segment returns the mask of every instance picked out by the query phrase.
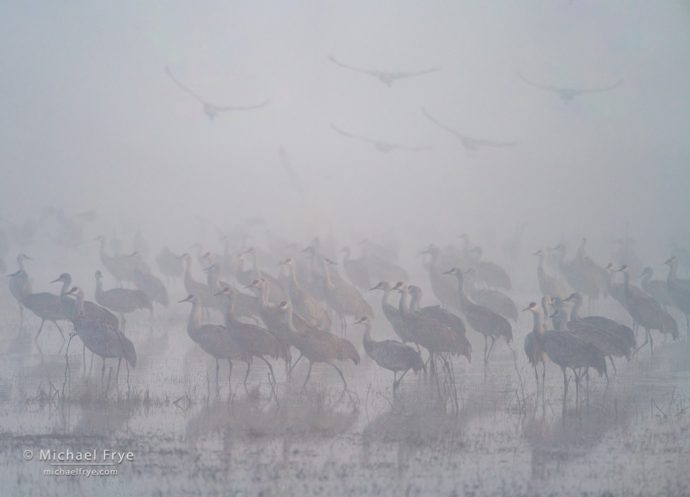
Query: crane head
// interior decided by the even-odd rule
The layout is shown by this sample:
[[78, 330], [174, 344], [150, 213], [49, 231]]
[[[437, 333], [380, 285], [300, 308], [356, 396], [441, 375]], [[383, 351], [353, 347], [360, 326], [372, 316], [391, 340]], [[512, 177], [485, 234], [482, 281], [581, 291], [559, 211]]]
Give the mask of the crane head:
[[402, 281], [398, 281], [391, 290], [401, 292], [407, 291], [408, 288], [406, 284]]
[[98, 269], [95, 273], [96, 280], [97, 279], [101, 279], [102, 277], [102, 272], [99, 270]]
[[544, 250], [540, 249], [533, 253], [534, 256], [539, 256], [543, 255], [543, 251]]
[[369, 324], [369, 319], [367, 316], [363, 316], [354, 322], [353, 324], [357, 325], [358, 324], [362, 324], [366, 325]]
[[537, 307], [537, 303], [533, 302], [531, 302], [528, 306], [521, 310], [524, 312], [529, 311], [534, 311]]
[[63, 273], [59, 275], [59, 277], [52, 281], [51, 282], [51, 283], [64, 282], [71, 282], [71, 277], [69, 273]]
[[388, 282], [384, 281], [380, 281], [377, 285], [369, 289], [368, 291], [381, 290], [388, 291], [386, 290], [391, 290], [390, 284]]
[[665, 265], [669, 265], [669, 266], [673, 265], [676, 261], [677, 260], [676, 256], [672, 256], [664, 262]]
[[190, 302], [194, 303], [198, 303], [198, 299], [195, 295], [191, 294], [190, 294], [184, 299], [179, 301], [178, 303]]

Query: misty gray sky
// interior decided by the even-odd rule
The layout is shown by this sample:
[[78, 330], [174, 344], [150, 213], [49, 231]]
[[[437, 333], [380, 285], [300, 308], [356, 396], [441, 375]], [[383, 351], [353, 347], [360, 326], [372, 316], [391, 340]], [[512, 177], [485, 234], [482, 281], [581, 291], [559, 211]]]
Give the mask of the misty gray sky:
[[[24, 2], [1, 5], [0, 156], [3, 174], [0, 201], [1, 215], [17, 221], [49, 204], [63, 206], [69, 211], [96, 208], [100, 224], [156, 234], [163, 241], [176, 231], [188, 241], [198, 214], [221, 226], [255, 214], [268, 218], [274, 230], [300, 239], [332, 228], [346, 239], [391, 228], [397, 236], [414, 240], [452, 240], [462, 231], [500, 239], [511, 233], [515, 223], [527, 221], [535, 244], [584, 233], [603, 243], [626, 230], [660, 252], [674, 239], [688, 241], [690, 164], [690, 6], [687, 1], [541, 1], [523, 2], [315, 1], [299, 2]], [[211, 122], [196, 101], [176, 87], [163, 71], [167, 64], [186, 85], [218, 104], [251, 104], [270, 98], [270, 105], [260, 110], [223, 114]], [[460, 131], [476, 137], [520, 142], [517, 147], [466, 153], [459, 142], [430, 123], [421, 113], [422, 108]], [[329, 54], [353, 65], [396, 71], [441, 67], [440, 71], [385, 87], [373, 78], [335, 66], [328, 59]], [[519, 80], [518, 71], [531, 79], [556, 86], [596, 88], [624, 80], [614, 91], [582, 96], [569, 103]], [[432, 151], [379, 153], [366, 144], [340, 136], [329, 128], [332, 121], [348, 131], [404, 145], [433, 147]], [[294, 190], [279, 160], [278, 147], [283, 146], [306, 188], [303, 194]]]

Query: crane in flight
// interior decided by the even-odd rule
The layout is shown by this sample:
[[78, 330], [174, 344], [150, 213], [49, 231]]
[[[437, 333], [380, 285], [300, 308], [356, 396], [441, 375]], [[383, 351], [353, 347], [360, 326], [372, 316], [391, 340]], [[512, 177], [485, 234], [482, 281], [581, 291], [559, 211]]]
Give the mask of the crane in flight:
[[596, 88], [582, 88], [558, 87], [536, 82], [528, 79], [518, 72], [518, 77], [525, 83], [531, 86], [550, 92], [557, 94], [563, 101], [567, 103], [573, 100], [577, 97], [586, 94], [606, 92], [616, 88], [621, 84], [623, 80], [620, 80], [610, 85]]
[[420, 147], [409, 146], [396, 144], [362, 136], [346, 131], [331, 123], [331, 127], [334, 131], [343, 136], [370, 144], [378, 151], [382, 153], [387, 153], [398, 150], [407, 151], [424, 151], [431, 150], [431, 147], [426, 146]]
[[430, 115], [426, 109], [422, 108], [422, 112], [426, 118], [438, 127], [449, 133], [457, 138], [465, 149], [469, 152], [475, 152], [482, 148], [490, 147], [493, 148], [499, 148], [512, 147], [518, 144], [515, 142], [484, 139], [474, 137], [461, 133], [436, 119], [436, 118]]
[[399, 80], [412, 77], [416, 77], [438, 71], [441, 69], [439, 68], [430, 68], [416, 71], [402, 72], [392, 72], [369, 69], [348, 65], [338, 60], [332, 55], [328, 57], [331, 62], [340, 67], [364, 74], [375, 78], [388, 87], [392, 87], [393, 83]]
[[251, 105], [220, 105], [211, 103], [202, 97], [197, 93], [179, 81], [168, 66], [166, 64], [165, 71], [169, 78], [183, 91], [190, 95], [202, 105], [203, 111], [209, 119], [213, 119], [219, 114], [223, 112], [234, 111], [245, 111], [257, 109], [264, 107], [271, 101], [268, 99], [260, 103]]

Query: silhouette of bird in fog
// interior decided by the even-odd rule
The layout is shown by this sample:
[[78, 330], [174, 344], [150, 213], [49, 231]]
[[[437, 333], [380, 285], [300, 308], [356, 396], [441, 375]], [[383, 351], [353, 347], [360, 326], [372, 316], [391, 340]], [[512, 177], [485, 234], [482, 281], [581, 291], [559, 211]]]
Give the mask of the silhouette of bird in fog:
[[329, 56], [329, 60], [340, 67], [358, 72], [377, 78], [382, 83], [390, 88], [397, 80], [424, 75], [441, 70], [439, 68], [430, 68], [416, 71], [400, 72], [391, 72], [375, 70], [357, 67], [342, 63], [332, 56]]
[[518, 143], [510, 141], [502, 141], [476, 138], [462, 133], [452, 128], [433, 117], [424, 109], [422, 109], [423, 115], [438, 127], [451, 134], [457, 138], [465, 149], [469, 152], [475, 152], [483, 147], [502, 148], [515, 146]]
[[200, 103], [201, 103], [204, 112], [209, 119], [214, 119], [219, 113], [231, 111], [244, 111], [257, 109], [266, 106], [270, 100], [266, 100], [260, 103], [251, 105], [218, 105], [209, 102], [178, 80], [171, 71], [170, 67], [166, 65], [165, 70], [170, 79], [182, 90], [190, 95]]
[[431, 147], [426, 146], [418, 147], [401, 145], [370, 138], [354, 134], [344, 130], [331, 123], [331, 128], [339, 134], [343, 136], [365, 142], [370, 144], [378, 151], [382, 153], [388, 153], [395, 150], [414, 151], [422, 151], [431, 150]]
[[613, 84], [604, 87], [594, 88], [583, 88], [579, 89], [566, 87], [558, 87], [544, 84], [532, 81], [526, 78], [520, 73], [518, 73], [518, 77], [524, 82], [529, 85], [543, 90], [555, 93], [566, 103], [581, 95], [592, 93], [598, 93], [612, 90], [619, 86], [622, 82], [622, 79]]

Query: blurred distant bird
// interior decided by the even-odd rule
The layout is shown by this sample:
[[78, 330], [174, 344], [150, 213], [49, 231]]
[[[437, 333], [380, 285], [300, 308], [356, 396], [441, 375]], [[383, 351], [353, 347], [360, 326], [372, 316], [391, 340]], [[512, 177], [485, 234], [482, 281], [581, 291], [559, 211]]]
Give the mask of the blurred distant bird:
[[257, 109], [265, 106], [269, 103], [268, 99], [258, 104], [242, 106], [228, 106], [213, 104], [207, 101], [195, 92], [180, 82], [173, 74], [168, 65], [165, 68], [166, 73], [175, 84], [181, 89], [190, 95], [202, 104], [204, 112], [209, 119], [214, 119], [220, 112], [235, 111], [241, 111]]
[[554, 92], [566, 103], [571, 101], [578, 96], [590, 93], [598, 93], [612, 90], [619, 86], [622, 82], [622, 79], [613, 84], [608, 86], [598, 88], [580, 89], [561, 87], [557, 87], [531, 81], [526, 78], [520, 73], [518, 73], [518, 77], [527, 84], [546, 91]]
[[425, 147], [413, 147], [395, 144], [358, 135], [345, 131], [331, 123], [331, 128], [341, 135], [346, 137], [359, 140], [373, 145], [376, 150], [382, 153], [386, 153], [397, 150], [414, 151], [422, 151], [431, 150], [431, 147], [423, 146]]
[[404, 72], [389, 72], [356, 67], [345, 64], [339, 61], [334, 56], [329, 56], [329, 60], [338, 66], [368, 75], [376, 78], [381, 82], [390, 88], [396, 80], [419, 76], [430, 73], [435, 72], [440, 70], [440, 68], [430, 68], [416, 71]]
[[287, 175], [291, 185], [294, 189], [301, 193], [304, 192], [304, 186], [302, 180], [295, 170], [295, 169], [290, 161], [284, 148], [281, 146], [279, 149], [279, 155], [281, 163]]
[[469, 152], [475, 152], [484, 147], [502, 148], [516, 146], [517, 142], [501, 141], [475, 138], [461, 133], [451, 128], [447, 125], [439, 121], [428, 113], [426, 109], [422, 109], [423, 114], [433, 123], [440, 128], [456, 137], [461, 143], [464, 148]]

